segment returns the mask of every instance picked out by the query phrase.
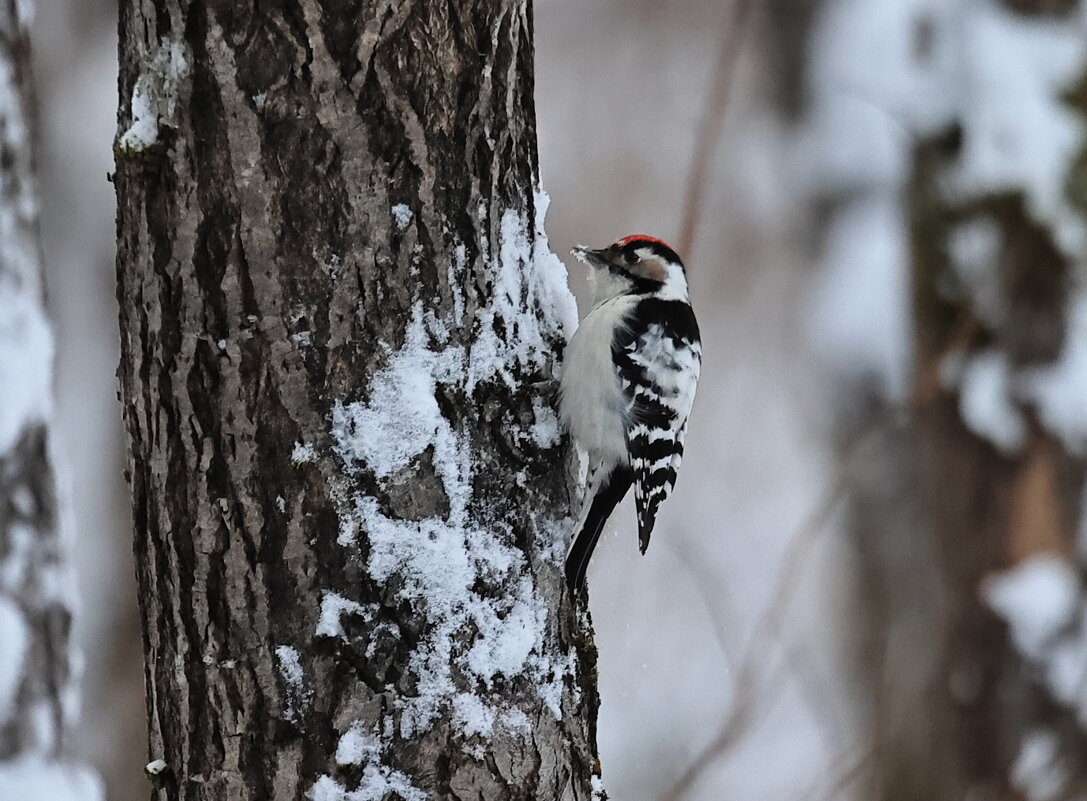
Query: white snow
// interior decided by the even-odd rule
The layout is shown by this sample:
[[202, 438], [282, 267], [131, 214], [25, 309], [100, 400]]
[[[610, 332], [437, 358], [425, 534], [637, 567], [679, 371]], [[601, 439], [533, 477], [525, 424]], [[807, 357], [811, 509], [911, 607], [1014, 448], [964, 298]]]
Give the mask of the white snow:
[[[35, 801], [46, 798], [58, 801], [94, 801], [103, 797], [102, 786], [93, 772], [72, 761], [58, 762], [50, 758], [60, 739], [59, 726], [69, 726], [75, 718], [77, 695], [75, 683], [81, 664], [67, 646], [48, 657], [70, 665], [71, 679], [55, 689], [60, 708], [40, 694], [16, 703], [34, 636], [20, 607], [7, 595], [11, 588], [29, 593], [22, 602], [30, 607], [58, 602], [72, 607], [71, 583], [47, 552], [58, 535], [55, 529], [38, 530], [17, 519], [5, 520], [6, 548], [0, 556], [0, 726], [18, 710], [26, 735], [23, 748], [0, 762], [0, 799], [7, 801]], [[0, 59], [0, 146], [14, 154], [14, 166], [0, 169], [0, 463], [29, 428], [47, 422], [53, 413], [52, 379], [54, 344], [43, 303], [39, 241], [37, 186], [29, 172], [30, 144], [27, 116], [10, 59]], [[33, 519], [34, 498], [27, 486], [10, 486], [14, 510]], [[15, 26], [29, 25], [33, 5], [24, 0], [13, 5]], [[30, 572], [30, 559], [43, 562]], [[57, 488], [63, 504], [64, 486]], [[63, 520], [64, 508], [57, 510]]]
[[407, 228], [414, 216], [410, 208], [404, 204], [396, 204], [390, 209], [398, 230], [402, 231]]
[[379, 756], [382, 750], [381, 742], [375, 735], [366, 731], [361, 723], [354, 723], [339, 739], [335, 756], [338, 765], [361, 765]]
[[997, 327], [1008, 313], [997, 265], [1003, 243], [1003, 235], [996, 221], [990, 217], [981, 217], [959, 225], [952, 230], [948, 240], [949, 257], [957, 280], [961, 285], [975, 314], [988, 325]]
[[277, 646], [275, 650], [279, 663], [281, 674], [286, 684], [295, 690], [301, 690], [304, 684], [304, 673], [301, 665], [299, 652], [292, 646]]
[[[849, 192], [891, 192], [908, 178], [911, 138], [919, 132], [930, 131], [950, 121], [957, 90], [948, 84], [948, 75], [959, 63], [953, 38], [946, 35], [946, 26], [953, 22], [957, 3], [944, 0], [838, 0], [829, 2], [816, 20], [811, 46], [813, 57], [808, 64], [812, 98], [811, 109], [796, 155], [817, 190], [833, 194]], [[936, 32], [930, 57], [922, 61], [916, 57], [914, 36], [921, 19], [929, 19]]]
[[497, 675], [513, 676], [523, 671], [534, 648], [538, 646], [545, 628], [547, 611], [536, 599], [532, 582], [527, 576], [523, 576], [518, 583], [517, 591], [509, 605], [479, 604], [473, 615], [473, 621], [478, 628], [480, 635], [467, 654], [467, 667], [489, 686]]
[[1041, 554], [1032, 557], [1005, 573], [989, 578], [983, 586], [983, 595], [989, 606], [1008, 621], [1014, 645], [1041, 673], [1055, 699], [1074, 710], [1081, 724], [1087, 728], [1087, 602], [1079, 572], [1073, 563], [1051, 554]]
[[532, 400], [534, 420], [530, 433], [535, 443], [542, 448], [549, 448], [557, 446], [561, 440], [561, 426], [557, 415], [553, 407], [545, 403], [541, 397], [535, 395]]
[[1011, 13], [988, 0], [963, 5], [961, 26], [961, 75], [957, 76], [962, 94], [958, 110], [964, 131], [962, 156], [954, 176], [958, 191], [971, 197], [1003, 190], [1023, 190], [1032, 216], [1050, 226], [1059, 242], [1073, 253], [1079, 253], [1085, 243], [1083, 223], [1065, 196], [1065, 179], [1072, 161], [1083, 146], [1084, 124], [1061, 99], [1061, 94], [1083, 72], [1087, 50], [1082, 22], [1071, 23]]
[[[451, 712], [463, 735], [489, 736], [497, 719], [517, 721], [517, 708], [488, 692], [498, 677], [528, 676], [545, 704], [558, 718], [563, 684], [570, 668], [567, 656], [554, 661], [541, 655], [549, 612], [530, 581], [525, 555], [509, 541], [509, 534], [500, 523], [484, 524], [486, 509], [472, 509], [472, 448], [455, 421], [444, 417], [436, 395], [442, 391], [471, 393], [484, 381], [499, 379], [512, 385], [517, 372], [549, 374], [553, 345], [566, 339], [576, 323], [576, 306], [567, 286], [565, 268], [549, 249], [541, 227], [548, 197], [537, 194], [535, 230], [530, 230], [525, 215], [512, 210], [502, 214], [497, 258], [482, 255], [493, 294], [493, 302], [475, 312], [474, 341], [469, 349], [451, 340], [450, 331], [463, 325], [464, 301], [458, 290], [468, 265], [464, 245], [456, 246], [448, 278], [455, 294], [452, 319], [440, 319], [416, 301], [400, 347], [388, 347], [384, 366], [373, 375], [364, 400], [334, 403], [330, 427], [335, 449], [350, 472], [365, 470], [379, 481], [398, 481], [396, 474], [427, 453], [448, 499], [448, 514], [416, 521], [388, 518], [377, 498], [359, 495], [341, 513], [339, 543], [349, 547], [361, 531], [368, 541], [367, 572], [378, 582], [398, 581], [400, 595], [426, 615], [428, 630], [411, 655], [408, 666], [416, 681], [417, 695], [402, 700], [397, 723], [401, 737], [429, 729], [440, 714]], [[343, 636], [340, 616], [346, 611], [362, 612], [360, 605], [329, 592], [323, 599], [317, 634]], [[534, 401], [535, 421], [523, 434], [553, 445], [560, 436], [553, 410]], [[505, 599], [488, 598], [476, 589], [480, 581], [509, 587]], [[463, 647], [465, 630], [475, 633]], [[320, 791], [338, 792], [326, 783]]]
[[315, 462], [316, 460], [316, 452], [312, 444], [299, 442], [292, 448], [291, 459], [292, 463], [296, 465]]
[[346, 790], [333, 779], [328, 776], [322, 776], [317, 781], [312, 788], [308, 791], [307, 796], [312, 801], [344, 801], [346, 794]]
[[280, 672], [285, 688], [285, 698], [284, 717], [288, 720], [296, 720], [301, 717], [303, 705], [309, 702], [312, 697], [312, 689], [306, 686], [304, 672], [298, 650], [291, 646], [282, 645], [276, 647], [275, 652]]
[[484, 703], [482, 699], [475, 695], [466, 693], [458, 693], [453, 699], [452, 703], [455, 719], [462, 733], [466, 736], [478, 735], [484, 737], [490, 737], [493, 731], [497, 714], [493, 708]]
[[188, 76], [189, 67], [183, 44], [177, 41], [169, 42], [163, 40], [156, 52], [143, 55], [143, 68], [134, 85], [130, 108], [133, 123], [117, 138], [120, 149], [131, 152], [140, 152], [158, 143], [159, 124], [174, 125], [182, 79]]
[[342, 620], [344, 614], [366, 615], [368, 610], [356, 602], [345, 598], [335, 592], [325, 592], [322, 597], [319, 619], [315, 631], [315, 636], [319, 636], [343, 638], [345, 635]]
[[1028, 657], [1040, 658], [1063, 630], [1073, 622], [1080, 605], [1080, 582], [1076, 571], [1070, 563], [1056, 555], [1043, 553], [1031, 557], [1005, 572], [988, 577], [982, 587], [983, 598], [990, 607], [1008, 622], [1015, 647]]
[[[39, 298], [36, 284], [20, 287], [18, 283], [5, 280], [0, 273], [0, 385], [3, 389], [3, 401], [0, 405], [0, 454], [4, 454], [16, 444], [26, 427], [47, 420], [52, 414], [51, 370], [53, 363], [53, 338]], [[0, 241], [0, 260], [5, 256], [5, 245]], [[5, 214], [0, 210], [0, 234], [6, 227], [1, 220]]]
[[23, 675], [23, 665], [29, 643], [29, 636], [23, 614], [13, 602], [0, 595], [0, 670], [0, 726], [8, 721], [14, 709], [15, 695], [19, 688]]
[[[1012, 13], [991, 0], [839, 0], [829, 3], [816, 22], [812, 48], [810, 113], [795, 150], [803, 182], [813, 194], [841, 202], [830, 223], [822, 270], [814, 294], [814, 333], [832, 364], [847, 372], [878, 375], [889, 398], [899, 400], [910, 376], [908, 254], [903, 195], [908, 180], [914, 142], [956, 121], [962, 127], [962, 151], [942, 183], [950, 202], [962, 202], [1001, 191], [1023, 191], [1030, 214], [1047, 227], [1067, 254], [1079, 254], [1087, 242], [1084, 223], [1065, 195], [1065, 177], [1084, 140], [1085, 126], [1060, 96], [1084, 70], [1087, 44], [1083, 14], [1060, 20]], [[949, 244], [952, 265], [980, 319], [995, 325], [1003, 313], [995, 270], [999, 236], [992, 221], [977, 220], [952, 233]], [[1007, 451], [1018, 441], [1017, 424], [1001, 398], [976, 396], [963, 404], [964, 412], [988, 408], [971, 421]], [[1055, 390], [1047, 413], [1062, 432], [1084, 440], [1084, 405], [1061, 394], [1067, 385]], [[979, 375], [990, 382], [999, 376], [992, 371]], [[1079, 384], [1078, 366], [1071, 381]]]
[[391, 794], [405, 801], [428, 801], [427, 795], [413, 784], [405, 774], [382, 765], [369, 765], [364, 769], [358, 790], [349, 790], [329, 776], [321, 776], [307, 794], [311, 801], [382, 801]]
[[1061, 764], [1060, 749], [1060, 739], [1054, 732], [1044, 729], [1035, 729], [1024, 737], [1012, 768], [1011, 777], [1013, 785], [1025, 794], [1027, 801], [1055, 801], [1060, 797], [1069, 776], [1066, 767]]
[[602, 778], [598, 775], [593, 775], [591, 778], [591, 783], [592, 801], [602, 801], [605, 797], [605, 793]]
[[[497, 675], [514, 676], [525, 673], [534, 678], [542, 697], [555, 714], [559, 714], [558, 703], [551, 704], [554, 681], [562, 682], [566, 666], [554, 667], [536, 652], [543, 640], [547, 613], [526, 575], [523, 553], [505, 543], [497, 532], [468, 524], [465, 503], [471, 494], [467, 485], [453, 489], [451, 496], [461, 500], [446, 519], [427, 519], [419, 522], [394, 520], [382, 515], [374, 498], [362, 497], [357, 504], [361, 530], [366, 531], [371, 551], [367, 567], [374, 580], [387, 581], [395, 574], [405, 580], [400, 595], [421, 605], [430, 624], [430, 632], [411, 655], [410, 666], [418, 682], [418, 696], [405, 701], [400, 724], [404, 737], [427, 728], [457, 692], [452, 673], [453, 664], [488, 687]], [[507, 584], [515, 588], [506, 601], [479, 596], [474, 587], [479, 577]], [[479, 633], [466, 653], [454, 653], [453, 644], [460, 632], [471, 623]]]
[[454, 248], [452, 262], [448, 265], [447, 274], [447, 280], [450, 287], [453, 304], [453, 315], [452, 322], [455, 326], [459, 326], [463, 320], [465, 311], [464, 296], [458, 276], [462, 275], [468, 264], [467, 249], [464, 244], [458, 242]]
[[82, 801], [101, 801], [105, 798], [102, 783], [93, 771], [70, 763], [59, 763], [38, 755], [28, 755], [13, 760], [0, 762], [0, 798], [4, 801]]
[[132, 125], [121, 135], [120, 144], [125, 149], [136, 151], [144, 150], [158, 142], [158, 114], [155, 101], [150, 94], [151, 90], [146, 80], [141, 78], [136, 81], [131, 100]]
[[36, 5], [35, 0], [15, 0], [15, 17], [17, 25], [24, 29], [29, 29], [33, 24], [36, 12]]
[[339, 453], [347, 464], [361, 463], [382, 478], [408, 465], [410, 461], [429, 447], [436, 447], [435, 460], [449, 470], [460, 471], [451, 461], [458, 446], [450, 424], [441, 415], [435, 395], [436, 384], [462, 381], [464, 374], [464, 350], [452, 346], [434, 349], [430, 347], [432, 325], [428, 326], [421, 302], [416, 302], [403, 347], [389, 358], [388, 364], [373, 377], [366, 401], [334, 405], [332, 433]]
[[390, 793], [407, 801], [426, 801], [427, 795], [414, 785], [408, 776], [381, 763], [384, 744], [375, 733], [367, 731], [361, 722], [355, 722], [339, 739], [335, 756], [336, 764], [343, 766], [364, 766], [358, 789], [349, 790], [330, 776], [321, 776], [306, 794], [313, 801], [382, 801]]
[[[38, 205], [36, 185], [22, 169], [29, 163], [29, 131], [25, 121], [30, 110], [24, 108], [10, 60], [4, 58], [0, 63], [0, 133], [5, 147], [15, 154], [14, 180], [6, 180], [6, 174], [0, 177], [0, 217], [0, 386], [4, 401], [0, 405], [0, 458], [12, 448], [28, 426], [45, 421], [52, 413], [53, 338], [44, 311], [40, 273], [41, 261], [37, 238]], [[16, 13], [23, 13], [24, 8], [16, 6]]]
[[1033, 400], [1037, 407], [1043, 424], [1060, 438], [1065, 447], [1074, 453], [1082, 455], [1087, 453], [1087, 289], [1081, 288], [1072, 295], [1066, 317], [1067, 325], [1061, 354], [1054, 364], [1032, 370], [1024, 377], [1024, 393]]
[[988, 440], [1006, 454], [1014, 453], [1023, 446], [1026, 436], [1026, 424], [1021, 413], [1012, 399], [1010, 369], [1007, 358], [1003, 353], [995, 350], [986, 350], [969, 359], [963, 369], [960, 386], [960, 408], [963, 420], [967, 427], [977, 435]]
[[543, 225], [550, 198], [542, 191], [535, 195], [536, 216], [531, 244], [528, 222], [524, 215], [512, 209], [505, 212], [501, 219], [499, 255], [491, 264], [492, 303], [476, 312], [479, 331], [471, 349], [467, 387], [469, 393], [481, 382], [497, 376], [513, 387], [511, 367], [545, 369], [550, 359], [552, 337], [567, 340], [577, 327], [577, 305], [567, 283], [568, 277], [565, 266], [550, 249]]

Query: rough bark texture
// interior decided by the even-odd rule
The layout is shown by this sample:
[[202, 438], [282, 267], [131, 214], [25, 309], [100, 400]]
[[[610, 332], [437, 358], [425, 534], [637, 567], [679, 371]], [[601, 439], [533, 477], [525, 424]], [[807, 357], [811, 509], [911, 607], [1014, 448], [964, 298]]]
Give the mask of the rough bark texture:
[[70, 730], [75, 707], [69, 642], [72, 595], [63, 552], [54, 472], [48, 447], [52, 367], [52, 337], [45, 317], [32, 140], [32, 95], [28, 30], [18, 3], [7, 0], [0, 2], [0, 797], [17, 801], [42, 792], [62, 800], [74, 793], [91, 800], [100, 794], [94, 777], [73, 764]]
[[[532, 25], [527, 0], [399, 3], [131, 0], [121, 5], [120, 131], [117, 147], [121, 392], [130, 447], [137, 562], [145, 640], [151, 757], [165, 760], [154, 797], [162, 799], [546, 799], [589, 799], [596, 762], [593, 646], [561, 595], [558, 564], [572, 489], [566, 440], [532, 435], [554, 417], [539, 389], [562, 346], [561, 331], [545, 326], [535, 352], [524, 359], [527, 337], [549, 312], [530, 290], [540, 265], [523, 253], [534, 246], [537, 172], [532, 86]], [[469, 584], [450, 596], [443, 558], [451, 575], [468, 563]], [[509, 348], [499, 369], [483, 350]], [[465, 461], [450, 475], [449, 441]], [[417, 410], [420, 401], [437, 411], [433, 421]], [[433, 547], [439, 559], [416, 564]]]

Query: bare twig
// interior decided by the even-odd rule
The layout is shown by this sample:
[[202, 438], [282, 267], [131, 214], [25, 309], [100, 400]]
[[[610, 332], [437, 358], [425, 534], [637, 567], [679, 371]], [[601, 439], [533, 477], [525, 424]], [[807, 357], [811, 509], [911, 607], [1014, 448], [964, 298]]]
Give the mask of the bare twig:
[[727, 636], [726, 624], [718, 610], [717, 598], [725, 592], [712, 577], [705, 561], [697, 558], [690, 550], [688, 537], [677, 537], [670, 542], [674, 553], [683, 564], [685, 573], [694, 577], [694, 585], [710, 619], [714, 634], [722, 653], [729, 675], [733, 673], [737, 656], [733, 652]]
[[906, 410], [892, 408], [877, 416], [853, 441], [843, 453], [834, 483], [826, 490], [817, 506], [790, 538], [772, 599], [759, 621], [741, 665], [734, 687], [732, 708], [716, 734], [663, 797], [664, 801], [681, 801], [710, 766], [734, 745], [747, 730], [754, 718], [754, 713], [770, 672], [766, 667], [767, 655], [778, 638], [797, 590], [802, 571], [819, 534], [825, 530], [835, 510], [846, 494], [856, 463], [872, 442], [890, 426], [900, 423]]
[[717, 59], [710, 83], [710, 90], [696, 136], [684, 202], [678, 241], [679, 251], [685, 259], [690, 260], [704, 201], [706, 179], [710, 169], [730, 96], [744, 28], [749, 9], [752, 4], [750, 0], [733, 0], [726, 16]]
[[[843, 768], [833, 779], [826, 784], [824, 791], [815, 797], [822, 801], [833, 801], [840, 798], [846, 789], [863, 777], [876, 755], [877, 747], [873, 746], [868, 749], [852, 763]], [[810, 794], [804, 797], [809, 800], [814, 796]]]

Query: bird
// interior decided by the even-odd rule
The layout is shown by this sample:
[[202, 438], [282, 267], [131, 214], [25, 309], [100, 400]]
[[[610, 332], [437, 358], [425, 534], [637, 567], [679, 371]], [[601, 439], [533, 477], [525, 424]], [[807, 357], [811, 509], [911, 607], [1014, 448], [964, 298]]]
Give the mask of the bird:
[[578, 596], [584, 589], [588, 564], [606, 521], [633, 484], [635, 497], [640, 551], [645, 554], [660, 506], [674, 487], [683, 452], [683, 441], [700, 374], [702, 351], [698, 326], [690, 300], [685, 266], [677, 253], [662, 240], [647, 234], [626, 235], [603, 249], [576, 246], [571, 254], [589, 266], [593, 296], [592, 307], [569, 341], [559, 384], [559, 408], [562, 421], [588, 459], [586, 490], [565, 561], [565, 576], [570, 593]]

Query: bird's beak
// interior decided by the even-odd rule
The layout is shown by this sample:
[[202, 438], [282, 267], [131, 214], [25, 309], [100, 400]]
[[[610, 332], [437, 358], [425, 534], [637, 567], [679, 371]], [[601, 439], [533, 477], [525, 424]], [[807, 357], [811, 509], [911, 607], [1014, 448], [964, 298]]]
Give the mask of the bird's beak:
[[606, 263], [603, 250], [594, 250], [582, 245], [578, 245], [573, 248], [571, 252], [579, 261], [595, 268], [606, 267]]

